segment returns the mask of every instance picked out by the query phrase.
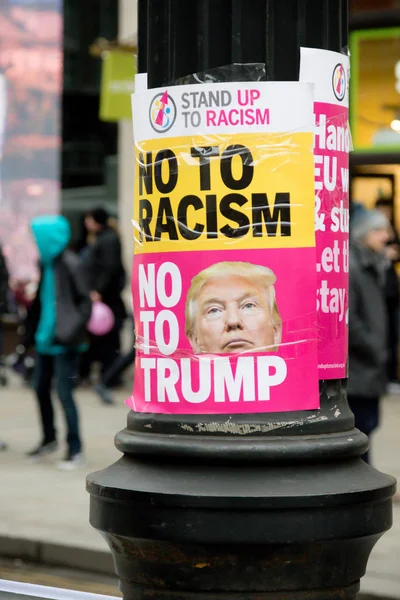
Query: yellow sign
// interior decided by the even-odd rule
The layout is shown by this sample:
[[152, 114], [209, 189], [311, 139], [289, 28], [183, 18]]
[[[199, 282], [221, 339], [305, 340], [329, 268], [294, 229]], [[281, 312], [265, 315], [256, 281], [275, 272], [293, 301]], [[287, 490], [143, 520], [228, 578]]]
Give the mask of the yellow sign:
[[354, 148], [358, 151], [400, 151], [400, 28], [384, 28], [371, 30], [357, 31], [351, 34], [351, 61], [352, 77], [350, 83], [351, 96], [350, 113], [350, 119]]
[[314, 181], [310, 175], [313, 171], [312, 134], [303, 132], [274, 133], [168, 138], [141, 142], [136, 146], [134, 219], [135, 227], [135, 253], [147, 253], [197, 250], [242, 249], [291, 248], [311, 247], [315, 245], [314, 220]]
[[100, 120], [112, 122], [127, 119], [131, 120], [132, 116], [131, 109], [131, 96], [134, 91], [134, 81], [136, 70], [136, 57], [132, 54], [119, 51], [108, 51], [103, 55], [101, 88], [100, 109]]

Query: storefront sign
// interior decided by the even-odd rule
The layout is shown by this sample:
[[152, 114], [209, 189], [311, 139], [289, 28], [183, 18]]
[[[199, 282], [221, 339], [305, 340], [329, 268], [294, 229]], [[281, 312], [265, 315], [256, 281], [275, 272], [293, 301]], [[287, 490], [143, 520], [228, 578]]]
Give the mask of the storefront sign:
[[306, 82], [315, 82], [315, 142], [314, 146], [315, 164], [315, 222], [317, 257], [318, 362], [319, 379], [338, 379], [347, 377], [348, 325], [349, 217], [349, 163], [350, 137], [348, 118], [349, 60], [347, 56], [338, 53], [317, 49], [301, 48], [301, 61], [300, 80]]
[[305, 410], [319, 407], [315, 292], [316, 288], [314, 213], [313, 106], [312, 85], [297, 83], [227, 83], [221, 84], [181, 86], [137, 92], [132, 99], [135, 136], [135, 195], [134, 206], [135, 252], [132, 282], [137, 348], [134, 394], [127, 404], [136, 411], [182, 414], [249, 413]]
[[131, 120], [132, 116], [131, 111], [131, 96], [134, 90], [135, 67], [136, 57], [130, 53], [118, 51], [107, 51], [102, 58], [102, 73], [100, 107], [100, 120], [112, 122], [127, 119]]

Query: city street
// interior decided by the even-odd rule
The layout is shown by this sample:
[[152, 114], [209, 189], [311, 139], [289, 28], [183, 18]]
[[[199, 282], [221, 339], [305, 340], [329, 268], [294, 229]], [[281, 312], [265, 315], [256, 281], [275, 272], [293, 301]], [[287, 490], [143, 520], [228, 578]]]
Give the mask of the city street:
[[[31, 391], [14, 381], [10, 387], [1, 390], [1, 438], [9, 444], [9, 450], [0, 454], [2, 481], [0, 492], [0, 553], [3, 557], [18, 556], [26, 561], [32, 560], [59, 567], [70, 567], [75, 574], [80, 569], [96, 574], [112, 577], [113, 566], [105, 541], [89, 524], [89, 496], [85, 490], [85, 477], [88, 472], [100, 469], [118, 459], [119, 455], [113, 444], [114, 433], [124, 427], [127, 413], [124, 400], [129, 394], [129, 387], [117, 392], [115, 406], [104, 406], [90, 390], [78, 389], [78, 397], [87, 461], [86, 466], [73, 472], [58, 471], [55, 464], [64, 451], [62, 443], [58, 453], [39, 464], [29, 464], [24, 455], [39, 439], [36, 409]], [[398, 569], [398, 558], [400, 550], [400, 504], [395, 509], [395, 521], [393, 529], [384, 536], [373, 551], [363, 583], [363, 591], [381, 598], [400, 598], [400, 575]], [[382, 426], [374, 441], [373, 451], [376, 467], [400, 478], [399, 449], [400, 397], [391, 396], [383, 402]], [[15, 569], [15, 562], [0, 566], [0, 578], [21, 578], [61, 587], [69, 577], [45, 574], [38, 578], [34, 570]], [[99, 593], [111, 593], [114, 579], [97, 586]], [[64, 433], [61, 413], [57, 410], [60, 435]]]
[[400, 0], [83, 0], [0, 0], [0, 600], [22, 599], [81, 600], [145, 599], [206, 600], [400, 600], [400, 482], [400, 397]]

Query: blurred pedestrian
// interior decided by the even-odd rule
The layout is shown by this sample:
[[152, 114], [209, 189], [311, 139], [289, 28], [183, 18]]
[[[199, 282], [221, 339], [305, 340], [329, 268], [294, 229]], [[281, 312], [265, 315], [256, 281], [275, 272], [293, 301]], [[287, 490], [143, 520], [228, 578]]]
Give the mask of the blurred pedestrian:
[[368, 210], [362, 202], [352, 200], [350, 203], [350, 223], [352, 223], [353, 219], [355, 219], [362, 214], [364, 214]]
[[[6, 312], [7, 308], [8, 292], [8, 281], [9, 277], [6, 262], [1, 246], [0, 247], [0, 378], [3, 378], [0, 382], [1, 384], [6, 382], [5, 376], [1, 372], [3, 365], [3, 359], [2, 355], [3, 351], [3, 332], [2, 315]], [[0, 451], [5, 450], [6, 448], [6, 444], [0, 440]]]
[[[349, 405], [354, 414], [356, 427], [369, 437], [379, 424], [379, 406], [380, 398], [385, 391], [387, 382], [387, 310], [385, 292], [386, 260], [384, 254], [385, 247], [389, 238], [390, 224], [386, 217], [378, 211], [361, 212], [355, 216], [351, 225], [349, 307], [349, 364], [348, 397]], [[369, 463], [368, 451], [362, 458]]]
[[[115, 322], [114, 326], [110, 332], [103, 336], [90, 336], [90, 349], [83, 357], [80, 373], [82, 379], [89, 377], [91, 364], [98, 361], [101, 365], [101, 374], [105, 374], [120, 356], [120, 335], [123, 323], [127, 315], [121, 295], [126, 283], [126, 278], [122, 261], [120, 240], [115, 228], [111, 226], [109, 213], [103, 208], [99, 207], [92, 210], [86, 215], [85, 222], [88, 233], [95, 236], [94, 242], [90, 245], [85, 262], [91, 291], [91, 298], [93, 302], [100, 301], [109, 306], [114, 314]], [[110, 387], [114, 387], [120, 383], [119, 372], [109, 382]]]
[[[21, 340], [23, 336], [24, 324], [28, 310], [36, 296], [38, 282], [35, 280], [11, 280], [10, 283], [13, 313], [18, 317], [18, 324], [17, 331], [18, 339]], [[17, 346], [15, 352], [9, 356], [7, 360], [8, 364], [17, 374], [23, 378], [25, 384], [31, 386], [34, 370], [34, 350], [27, 352], [21, 342]]]
[[8, 302], [9, 276], [6, 262], [1, 245], [0, 247], [0, 368], [1, 366], [2, 355], [3, 347], [3, 331], [2, 316], [6, 313]]
[[86, 260], [91, 246], [95, 242], [96, 237], [93, 233], [89, 233], [87, 229], [85, 221], [86, 221], [86, 214], [81, 218], [80, 229], [80, 234], [76, 244], [75, 244], [73, 249], [78, 253], [83, 260]]
[[72, 470], [83, 463], [82, 444], [80, 434], [78, 413], [73, 394], [78, 371], [78, 354], [85, 341], [86, 325], [91, 313], [91, 302], [86, 280], [80, 259], [67, 248], [71, 235], [70, 225], [63, 216], [43, 216], [33, 219], [31, 227], [39, 251], [41, 264], [41, 277], [36, 297], [27, 314], [23, 344], [27, 348], [34, 342], [36, 353], [34, 385], [39, 407], [42, 430], [42, 441], [27, 455], [32, 459], [38, 459], [54, 452], [57, 448], [57, 444], [51, 390], [54, 378], [57, 393], [63, 409], [67, 426], [67, 452], [64, 460], [58, 464], [61, 469]]
[[124, 355], [119, 356], [116, 360], [103, 375], [100, 382], [94, 387], [95, 391], [103, 402], [105, 404], [113, 404], [113, 400], [111, 388], [112, 388], [112, 383], [115, 379], [120, 377], [125, 370], [135, 362], [136, 350], [134, 346]]
[[398, 352], [400, 320], [400, 292], [398, 276], [396, 270], [396, 266], [400, 261], [400, 239], [394, 224], [393, 205], [392, 201], [384, 198], [379, 198], [374, 206], [389, 220], [391, 225], [389, 238], [385, 248], [385, 255], [387, 259], [386, 286], [386, 299], [388, 315], [388, 372], [389, 384], [388, 391], [392, 393], [400, 393], [400, 384], [398, 372]]
[[136, 354], [136, 339], [134, 329], [134, 321], [133, 324], [133, 335], [132, 346], [126, 354], [121, 354], [107, 370], [103, 373], [99, 382], [94, 386], [94, 390], [104, 404], [113, 404], [112, 382], [121, 377], [121, 376], [129, 367], [134, 365]]

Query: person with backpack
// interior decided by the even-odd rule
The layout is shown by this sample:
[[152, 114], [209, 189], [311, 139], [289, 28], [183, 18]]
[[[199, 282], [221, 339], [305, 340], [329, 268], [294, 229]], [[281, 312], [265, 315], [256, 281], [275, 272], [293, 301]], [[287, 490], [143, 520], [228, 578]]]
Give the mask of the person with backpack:
[[83, 457], [78, 412], [74, 399], [74, 387], [77, 380], [79, 352], [85, 348], [86, 324], [90, 318], [92, 305], [89, 290], [81, 261], [77, 255], [67, 249], [71, 236], [70, 224], [63, 216], [39, 216], [32, 220], [31, 227], [40, 256], [41, 276], [36, 297], [27, 314], [23, 344], [26, 348], [34, 344], [36, 352], [36, 360], [34, 378], [34, 388], [38, 402], [42, 431], [42, 438], [38, 446], [28, 453], [29, 459], [39, 459], [56, 451], [57, 441], [51, 392], [53, 379], [55, 379], [55, 388], [63, 409], [67, 426], [67, 452], [64, 460], [59, 463], [59, 468], [70, 471], [84, 463]]
[[[110, 332], [102, 336], [90, 336], [90, 347], [88, 352], [83, 358], [80, 371], [81, 379], [89, 377], [91, 364], [96, 361], [100, 363], [102, 377], [106, 373], [120, 356], [120, 333], [127, 314], [121, 295], [126, 283], [126, 276], [122, 261], [120, 240], [115, 228], [111, 224], [111, 219], [109, 214], [104, 208], [98, 207], [87, 213], [85, 220], [85, 225], [89, 234], [95, 236], [94, 242], [90, 246], [84, 261], [91, 291], [91, 298], [93, 302], [99, 301], [109, 306], [114, 316], [114, 326]], [[115, 387], [120, 381], [118, 372], [108, 383], [111, 387]]]

